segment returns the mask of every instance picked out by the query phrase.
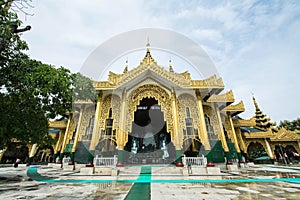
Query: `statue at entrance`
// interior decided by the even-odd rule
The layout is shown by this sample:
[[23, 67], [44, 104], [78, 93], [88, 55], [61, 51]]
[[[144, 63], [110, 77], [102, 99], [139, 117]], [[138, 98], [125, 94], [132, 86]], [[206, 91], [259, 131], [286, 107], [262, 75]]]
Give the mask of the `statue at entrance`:
[[163, 156], [164, 159], [169, 157], [169, 155], [166, 144], [165, 145], [165, 140], [162, 141], [162, 145], [161, 149], [163, 152], [164, 153]]
[[131, 152], [134, 154], [138, 153], [137, 152], [137, 148], [136, 141], [134, 138], [133, 143], [133, 145], [131, 149]]
[[145, 128], [145, 134], [143, 140], [143, 145], [145, 150], [148, 151], [153, 151], [156, 147], [156, 145], [151, 125], [147, 125]]

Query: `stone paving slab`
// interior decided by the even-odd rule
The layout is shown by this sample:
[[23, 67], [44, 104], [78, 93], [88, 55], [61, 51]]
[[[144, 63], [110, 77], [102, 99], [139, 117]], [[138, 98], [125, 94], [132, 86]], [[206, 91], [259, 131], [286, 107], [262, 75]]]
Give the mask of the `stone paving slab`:
[[[113, 182], [101, 183], [49, 183], [34, 181], [30, 180], [26, 175], [27, 167], [15, 168], [11, 167], [0, 168], [0, 199], [73, 199], [124, 199], [132, 187], [133, 183], [120, 183], [116, 180], [137, 180], [139, 176], [140, 167], [124, 169], [124, 173], [120, 173], [119, 176], [82, 175], [78, 171], [68, 171], [47, 167], [42, 167], [38, 168], [38, 172], [43, 175], [62, 180], [80, 180], [84, 179], [99, 180], [108, 180]], [[179, 199], [220, 199], [224, 200], [229, 199], [292, 199], [298, 200], [300, 195], [300, 184], [287, 182], [259, 183], [191, 183], [187, 182], [185, 183], [151, 183], [151, 199], [155, 200], [160, 199], [166, 200], [170, 199], [174, 200]], [[261, 165], [253, 168], [243, 168], [239, 173], [223, 171], [219, 176], [173, 176], [161, 174], [151, 175], [150, 180], [187, 180], [210, 179], [229, 180], [233, 179], [250, 178], [262, 179], [266, 178], [291, 177], [300, 177], [300, 167], [294, 167], [266, 166]]]

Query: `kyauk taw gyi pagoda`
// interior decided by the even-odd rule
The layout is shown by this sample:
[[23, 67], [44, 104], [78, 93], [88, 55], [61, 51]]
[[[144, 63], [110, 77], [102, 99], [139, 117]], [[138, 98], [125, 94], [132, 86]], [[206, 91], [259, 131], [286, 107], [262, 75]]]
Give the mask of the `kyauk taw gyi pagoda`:
[[[283, 128], [277, 130], [274, 125], [260, 109], [254, 97], [253, 98], [256, 110], [255, 116], [246, 120], [237, 116], [244, 111], [243, 102], [235, 103], [232, 91], [224, 92], [224, 85], [221, 79], [215, 75], [203, 80], [192, 80], [188, 72], [180, 73], [174, 72], [170, 61], [169, 70], [158, 65], [151, 55], [149, 45], [146, 54], [137, 67], [129, 71], [127, 64], [122, 74], [116, 74], [110, 71], [107, 81], [94, 82], [94, 86], [97, 92], [97, 101], [75, 101], [74, 110], [66, 121], [49, 121], [50, 128], [49, 132], [56, 140], [56, 145], [47, 149], [41, 149], [36, 145], [28, 145], [28, 160], [38, 162], [54, 162], [61, 163], [65, 157], [69, 157], [69, 164], [80, 163], [85, 163], [87, 167], [94, 167], [96, 158], [101, 157], [115, 158], [117, 166], [136, 164], [174, 164], [179, 167], [183, 165], [182, 157], [206, 157], [206, 166], [213, 166], [217, 163], [225, 163], [230, 164], [236, 162], [241, 163], [254, 160], [260, 157], [267, 156], [272, 160], [277, 160], [284, 157], [292, 159], [300, 152], [300, 137], [298, 131], [289, 131]], [[3, 152], [2, 159], [6, 156]]]

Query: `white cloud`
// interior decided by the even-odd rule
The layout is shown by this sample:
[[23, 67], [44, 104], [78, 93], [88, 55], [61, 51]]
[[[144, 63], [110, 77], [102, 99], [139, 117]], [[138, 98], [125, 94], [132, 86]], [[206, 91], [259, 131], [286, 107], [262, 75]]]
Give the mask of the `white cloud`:
[[181, 33], [194, 40], [205, 49], [219, 70], [227, 89], [233, 89], [237, 100], [244, 100], [248, 116], [254, 113], [251, 97], [252, 91], [255, 95], [264, 112], [274, 120], [287, 119], [292, 119], [299, 116], [300, 110], [297, 106], [300, 95], [297, 89], [297, 81], [299, 72], [300, 32], [300, 22], [299, 15], [300, 3], [296, 1], [276, 1], [272, 2], [262, 1], [223, 1], [216, 3], [212, 1], [177, 1], [175, 5], [174, 1], [136, 1], [132, 0], [122, 1], [92, 1], [76, 0], [71, 2], [66, 0], [57, 1], [46, 0], [42, 1], [34, 1], [35, 8], [33, 12], [35, 16], [29, 17], [25, 24], [30, 24], [34, 28], [29, 32], [24, 34], [24, 38], [30, 44], [30, 53], [33, 57], [48, 63], [70, 67], [74, 71], [78, 71], [89, 54], [99, 45], [113, 36], [125, 31], [141, 28], [159, 28], [170, 29]]

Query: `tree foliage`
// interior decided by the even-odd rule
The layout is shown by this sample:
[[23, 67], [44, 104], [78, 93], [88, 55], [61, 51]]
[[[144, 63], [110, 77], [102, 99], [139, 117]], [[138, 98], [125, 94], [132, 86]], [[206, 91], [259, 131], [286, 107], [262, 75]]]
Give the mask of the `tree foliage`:
[[1, 37], [0, 40], [0, 126], [0, 149], [13, 140], [25, 143], [33, 143], [44, 144], [50, 141], [48, 134], [48, 120], [56, 118], [58, 116], [63, 116], [72, 109], [72, 98], [77, 99], [94, 99], [94, 93], [93, 86], [91, 80], [78, 73], [73, 75], [68, 69], [62, 67], [58, 68], [29, 58], [23, 51], [28, 49], [26, 42], [20, 38], [20, 33], [30, 29], [31, 28], [19, 28], [22, 23], [15, 13], [9, 11], [9, 7], [11, 6], [12, 0], [0, 1], [0, 11], [1, 15], [0, 28]]
[[285, 129], [293, 131], [296, 130], [300, 130], [300, 118], [295, 119], [297, 120], [290, 121], [286, 120], [282, 121], [280, 121], [279, 128], [280, 128], [284, 127]]
[[0, 41], [0, 67], [5, 66], [11, 61], [17, 58], [23, 57], [25, 55], [21, 52], [28, 49], [28, 47], [25, 41], [21, 40], [20, 36], [19, 34], [26, 31], [30, 30], [32, 28], [29, 26], [24, 27], [26, 28], [18, 28], [21, 26], [22, 22], [23, 21], [19, 20], [17, 14], [9, 10], [13, 2], [12, 0], [5, 0], [7, 1], [0, 0], [0, 36], [1, 34]]
[[96, 99], [96, 92], [92, 82], [89, 78], [84, 76], [78, 72], [79, 73], [73, 74], [72, 78], [73, 82], [74, 89], [73, 87], [73, 101], [82, 100], [95, 101]]

